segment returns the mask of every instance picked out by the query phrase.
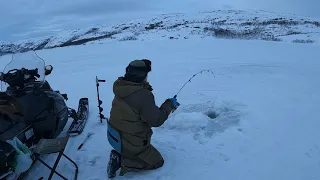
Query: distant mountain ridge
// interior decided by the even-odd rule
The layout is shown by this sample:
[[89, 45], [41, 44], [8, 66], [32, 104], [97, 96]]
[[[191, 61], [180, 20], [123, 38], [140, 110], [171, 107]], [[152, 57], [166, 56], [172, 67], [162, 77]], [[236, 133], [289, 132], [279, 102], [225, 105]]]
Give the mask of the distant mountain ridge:
[[8, 42], [0, 42], [0, 56], [8, 54], [33, 50], [49, 49], [68, 46], [79, 45], [83, 45], [89, 43], [107, 43], [116, 41], [137, 40], [147, 40], [168, 38], [173, 39], [206, 38], [212, 37], [217, 38], [244, 39], [250, 39], [272, 41], [278, 41], [298, 43], [319, 43], [320, 39], [320, 21], [304, 18], [292, 17], [261, 11], [222, 10], [196, 13], [190, 14], [165, 14], [154, 17], [134, 20], [124, 23], [108, 27], [102, 26], [93, 27], [71, 31], [62, 32], [54, 36], [42, 37], [32, 39], [28, 39], [12, 43]]

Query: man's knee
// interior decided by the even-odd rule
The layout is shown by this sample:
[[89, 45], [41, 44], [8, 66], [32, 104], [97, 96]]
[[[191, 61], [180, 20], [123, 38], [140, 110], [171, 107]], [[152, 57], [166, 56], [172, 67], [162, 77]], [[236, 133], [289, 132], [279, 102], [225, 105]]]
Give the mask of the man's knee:
[[148, 169], [154, 169], [162, 167], [164, 163], [164, 160], [162, 156], [158, 150], [151, 145], [148, 151], [146, 151], [146, 152], [143, 156], [145, 157], [141, 158], [147, 163], [148, 167]]
[[122, 164], [127, 167], [131, 167], [145, 169], [154, 169], [162, 167], [164, 164], [164, 160], [160, 152], [151, 145], [150, 146], [136, 156], [128, 156], [124, 158], [124, 160]]

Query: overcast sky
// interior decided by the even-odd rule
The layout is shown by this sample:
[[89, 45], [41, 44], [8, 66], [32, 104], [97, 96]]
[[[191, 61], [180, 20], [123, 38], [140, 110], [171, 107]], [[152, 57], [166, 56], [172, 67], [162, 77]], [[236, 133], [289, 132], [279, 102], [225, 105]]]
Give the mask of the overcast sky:
[[147, 16], [154, 15], [161, 13], [180, 12], [194, 12], [218, 9], [252, 9], [263, 10], [280, 13], [284, 13], [320, 18], [320, 0], [137, 0], [47, 0], [0, 0], [0, 41], [14, 41], [31, 37], [35, 37], [54, 34], [60, 31], [68, 29], [82, 28], [98, 24], [110, 25], [124, 21]]

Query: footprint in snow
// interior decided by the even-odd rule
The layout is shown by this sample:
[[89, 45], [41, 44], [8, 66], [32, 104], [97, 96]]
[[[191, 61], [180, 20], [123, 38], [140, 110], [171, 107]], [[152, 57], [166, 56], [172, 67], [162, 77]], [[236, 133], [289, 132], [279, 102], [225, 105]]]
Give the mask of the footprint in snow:
[[304, 153], [307, 158], [319, 157], [320, 159], [320, 148], [316, 145], [313, 146], [313, 147], [308, 150], [308, 152]]
[[94, 156], [94, 158], [93, 156], [89, 162], [89, 165], [92, 166], [94, 166], [99, 158], [101, 157], [98, 156]]
[[225, 154], [221, 153], [218, 154], [225, 160], [223, 161], [229, 161], [229, 159]]
[[200, 134], [196, 133], [198, 134], [194, 134], [193, 137], [194, 140], [198, 141], [199, 144], [203, 144], [202, 145], [207, 143], [208, 142], [204, 140], [204, 136]]
[[309, 154], [311, 153], [305, 153], [305, 156], [309, 158], [311, 158], [313, 157]]
[[218, 149], [222, 149], [220, 148], [224, 147], [224, 143], [221, 143], [217, 144], [216, 148]]

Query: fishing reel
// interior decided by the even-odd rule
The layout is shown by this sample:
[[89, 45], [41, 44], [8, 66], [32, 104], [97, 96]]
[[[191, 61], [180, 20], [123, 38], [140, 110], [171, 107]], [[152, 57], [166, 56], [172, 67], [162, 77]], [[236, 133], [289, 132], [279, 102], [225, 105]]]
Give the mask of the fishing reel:
[[[173, 107], [172, 113], [175, 112], [180, 105], [180, 103], [179, 102], [175, 102], [177, 103], [176, 106]], [[176, 99], [177, 97], [177, 95], [174, 95], [176, 96], [172, 97]]]

